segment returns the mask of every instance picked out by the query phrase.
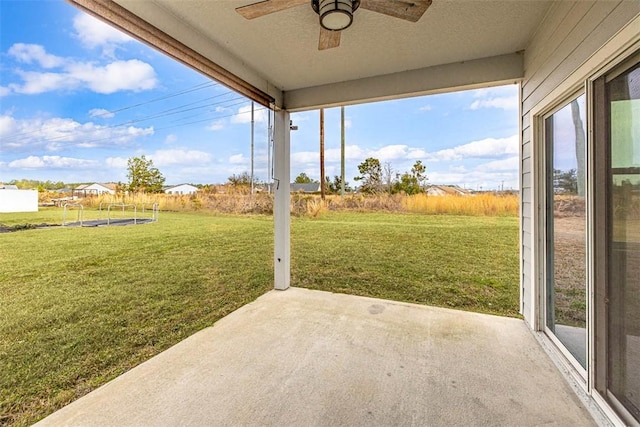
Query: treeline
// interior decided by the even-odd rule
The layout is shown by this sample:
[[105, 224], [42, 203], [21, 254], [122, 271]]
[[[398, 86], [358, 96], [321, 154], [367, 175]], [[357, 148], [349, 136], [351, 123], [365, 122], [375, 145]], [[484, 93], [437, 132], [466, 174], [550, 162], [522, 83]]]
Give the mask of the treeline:
[[[383, 164], [376, 158], [371, 157], [366, 159], [358, 165], [360, 175], [353, 178], [361, 184], [358, 188], [361, 193], [370, 194], [404, 194], [411, 195], [423, 193], [425, 190], [425, 184], [428, 179], [426, 175], [426, 168], [420, 160], [416, 161], [410, 171], [400, 172], [396, 171], [389, 162]], [[336, 194], [340, 192], [341, 186], [341, 177], [335, 176], [333, 180], [326, 176], [326, 189], [329, 194]], [[295, 178], [294, 183], [319, 183], [319, 181], [311, 179], [304, 171]], [[353, 190], [345, 180], [345, 191], [350, 192]]]
[[36, 189], [41, 192], [48, 190], [58, 190], [66, 188], [73, 188], [79, 184], [75, 184], [65, 183], [61, 181], [45, 181], [25, 179], [21, 179], [17, 180], [11, 180], [5, 184], [12, 185], [16, 185], [20, 189]]

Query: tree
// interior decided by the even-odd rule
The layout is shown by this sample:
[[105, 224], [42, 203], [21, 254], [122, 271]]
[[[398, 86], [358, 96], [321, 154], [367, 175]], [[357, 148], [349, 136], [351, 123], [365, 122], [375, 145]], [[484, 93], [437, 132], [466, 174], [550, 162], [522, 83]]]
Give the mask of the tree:
[[576, 193], [580, 196], [585, 197], [585, 173], [586, 169], [585, 148], [586, 139], [585, 132], [585, 127], [581, 118], [579, 105], [577, 98], [571, 102], [572, 117], [575, 133], [575, 142], [576, 140], [575, 148], [577, 164], [576, 179]]
[[15, 179], [8, 182], [8, 184], [12, 185], [16, 185], [20, 189], [38, 189], [39, 192], [50, 190], [55, 190], [62, 189], [66, 187], [65, 183], [60, 181], [56, 182], [50, 181], [49, 180], [45, 181], [33, 180], [25, 179], [15, 180]]
[[417, 160], [414, 164], [411, 170], [412, 175], [416, 180], [420, 188], [422, 189], [427, 179], [426, 172], [426, 167], [423, 165], [421, 160]]
[[426, 168], [419, 159], [413, 166], [410, 172], [406, 172], [401, 175], [398, 174], [392, 190], [393, 193], [398, 193], [403, 192], [408, 195], [417, 194], [423, 192], [423, 187], [426, 180]]
[[316, 181], [309, 177], [306, 173], [302, 172], [295, 178], [294, 183], [305, 184], [312, 183], [316, 183], [319, 181]]
[[395, 183], [393, 189], [393, 193], [400, 193], [402, 192], [408, 195], [418, 194], [422, 191], [418, 181], [415, 176], [407, 172], [401, 174]]
[[165, 181], [164, 177], [157, 168], [153, 166], [153, 161], [150, 159], [146, 159], [145, 155], [129, 158], [127, 162], [128, 177], [129, 181], [127, 185], [130, 192], [144, 192], [157, 193], [161, 192]]
[[[249, 173], [245, 171], [245, 172], [236, 175], [236, 174], [231, 175], [228, 179], [228, 183], [235, 187], [250, 186], [251, 184], [251, 177]], [[254, 176], [254, 184], [258, 184], [258, 179]]]
[[354, 178], [357, 181], [362, 181], [360, 188], [363, 193], [376, 193], [380, 191], [382, 186], [382, 168], [379, 160], [375, 158], [367, 158], [365, 161], [358, 165], [358, 169], [361, 175]]
[[[326, 177], [326, 187], [329, 194], [339, 194], [341, 191], [341, 177], [336, 175], [332, 182], [330, 177]], [[347, 181], [345, 181], [345, 192], [351, 192], [352, 190]]]
[[578, 194], [578, 182], [576, 169], [572, 169], [565, 171], [554, 169], [554, 192], [559, 193]]
[[390, 162], [386, 162], [383, 166], [382, 175], [382, 180], [385, 186], [385, 190], [391, 194], [392, 193], [394, 184], [396, 180], [393, 175], [394, 171], [392, 167]]

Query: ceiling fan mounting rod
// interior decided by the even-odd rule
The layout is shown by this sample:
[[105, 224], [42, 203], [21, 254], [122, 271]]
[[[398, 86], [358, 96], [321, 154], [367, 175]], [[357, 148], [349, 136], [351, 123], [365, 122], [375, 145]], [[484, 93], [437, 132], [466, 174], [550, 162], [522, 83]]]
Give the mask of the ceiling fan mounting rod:
[[330, 31], [341, 31], [349, 27], [353, 21], [353, 13], [360, 5], [360, 0], [312, 0], [311, 2], [313, 10], [320, 16], [320, 23], [323, 28]]

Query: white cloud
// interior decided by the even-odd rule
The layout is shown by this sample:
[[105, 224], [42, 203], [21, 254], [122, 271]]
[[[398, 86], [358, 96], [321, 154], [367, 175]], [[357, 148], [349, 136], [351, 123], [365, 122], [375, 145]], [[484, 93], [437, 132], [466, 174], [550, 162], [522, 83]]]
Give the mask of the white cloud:
[[500, 96], [508, 96], [512, 95], [517, 92], [517, 85], [512, 85], [495, 86], [477, 89], [468, 92], [475, 98], [484, 98]]
[[[345, 148], [345, 160], [349, 162], [360, 162], [369, 157], [377, 158], [381, 163], [392, 162], [396, 160], [409, 160], [424, 159], [429, 155], [425, 150], [404, 145], [388, 145], [375, 150], [369, 149], [365, 149], [356, 145], [347, 145]], [[291, 154], [291, 162], [296, 165], [319, 163], [319, 151], [302, 151]], [[325, 149], [325, 162], [340, 162], [341, 152], [340, 148]]]
[[6, 115], [2, 115], [0, 118], [0, 137], [4, 138], [8, 136], [18, 132], [18, 126], [17, 122], [13, 117]]
[[9, 87], [13, 92], [23, 94], [37, 94], [59, 90], [69, 90], [77, 88], [80, 82], [65, 73], [52, 73], [17, 71], [17, 74], [23, 79], [23, 84], [10, 83]]
[[168, 144], [172, 144], [178, 140], [178, 137], [174, 134], [169, 134], [165, 139], [165, 143]]
[[73, 64], [67, 67], [69, 80], [73, 81], [76, 80], [95, 92], [103, 94], [109, 94], [120, 91], [125, 90], [139, 91], [153, 89], [158, 84], [153, 66], [136, 59], [124, 61], [115, 61], [103, 66], [98, 66], [88, 63], [81, 63]]
[[128, 159], [120, 157], [109, 157], [105, 159], [105, 163], [109, 168], [114, 169], [124, 169], [127, 167], [128, 163]]
[[44, 119], [38, 118], [22, 120], [18, 120], [9, 115], [2, 115], [0, 119], [0, 135], [3, 139], [2, 148], [6, 151], [13, 151], [42, 149], [48, 151], [57, 151], [64, 147], [71, 147], [84, 148], [102, 146], [124, 146], [129, 145], [141, 137], [153, 135], [154, 131], [153, 127], [141, 128], [130, 126], [112, 127], [97, 125], [91, 122], [81, 123], [69, 118], [50, 118]]
[[[304, 151], [302, 152], [296, 152], [291, 154], [291, 165], [300, 165], [319, 162], [319, 153], [310, 151]], [[325, 157], [325, 161], [333, 161], [335, 160], [330, 160]], [[328, 152], [325, 152], [325, 156], [327, 156]]]
[[[428, 152], [422, 148], [399, 144], [388, 145], [377, 149], [368, 149], [355, 145], [346, 145], [345, 150], [345, 158], [350, 164], [358, 163], [369, 157], [377, 158], [381, 163], [391, 163], [396, 167], [404, 167], [401, 163], [411, 163], [416, 160], [435, 162], [441, 161], [446, 162], [474, 159], [493, 158], [499, 160], [485, 164], [487, 169], [503, 170], [513, 170], [513, 159], [517, 160], [518, 144], [517, 135], [506, 138], [489, 138], [434, 152]], [[291, 154], [291, 163], [297, 169], [314, 166], [319, 163], [319, 151], [299, 151]], [[333, 148], [325, 151], [325, 163], [340, 163], [341, 148]], [[456, 173], [466, 172], [464, 166], [454, 165], [449, 171]], [[509, 159], [502, 159], [506, 156], [510, 156]], [[514, 168], [517, 170], [517, 161]]]
[[518, 94], [515, 86], [511, 85], [512, 86], [503, 86], [479, 89], [472, 92], [472, 97], [477, 98], [469, 107], [470, 109], [475, 110], [485, 108], [495, 108], [505, 110], [516, 110], [518, 107]]
[[101, 21], [87, 14], [81, 13], [75, 16], [73, 25], [77, 36], [86, 47], [90, 48], [103, 47], [103, 55], [112, 56], [118, 44], [125, 43], [133, 40], [131, 37]]
[[[240, 107], [235, 115], [231, 117], [231, 122], [235, 124], [251, 123], [251, 105], [246, 106]], [[259, 106], [254, 106], [254, 123], [266, 123], [268, 119], [267, 110], [266, 108]]]
[[382, 163], [390, 162], [397, 159], [406, 158], [408, 150], [408, 146], [404, 145], [388, 145], [372, 152], [368, 157], [373, 157], [378, 159]]
[[430, 105], [425, 105], [421, 107], [420, 106], [419, 111], [432, 111], [433, 109], [434, 108]]
[[0, 87], [0, 97], [2, 97], [7, 96], [11, 94], [11, 90], [9, 87], [1, 86]]
[[93, 160], [56, 156], [29, 156], [29, 157], [12, 161], [8, 163], [9, 168], [22, 169], [86, 169], [98, 167], [98, 161]]
[[488, 138], [447, 149], [440, 150], [433, 153], [428, 154], [427, 160], [431, 161], [452, 160], [459, 160], [467, 158], [476, 158], [499, 157], [505, 155], [518, 154], [518, 140], [517, 135], [505, 138]]
[[481, 100], [476, 100], [471, 104], [470, 109], [475, 110], [483, 108], [496, 108], [506, 110], [514, 110], [518, 108], [518, 101], [517, 97], [500, 97], [496, 98], [493, 98]]
[[[312, 117], [311, 113], [307, 112], [299, 112], [297, 113], [292, 113], [291, 116], [291, 121], [292, 119], [294, 125], [300, 123], [300, 122], [304, 122], [311, 121]], [[317, 120], [317, 115], [313, 116], [314, 121], [315, 120]]]
[[228, 162], [232, 164], [246, 164], [248, 163], [248, 159], [243, 156], [243, 154], [237, 154], [229, 157]]
[[466, 178], [466, 174], [461, 172], [449, 172], [429, 171], [428, 169], [427, 174], [429, 183], [434, 184], [460, 184], [464, 182]]
[[208, 126], [204, 129], [212, 131], [216, 131], [224, 129], [225, 125], [225, 121], [221, 119], [213, 121], [209, 126]]
[[482, 171], [517, 171], [519, 168], [519, 156], [513, 156], [505, 159], [497, 160], [482, 164], [477, 167], [477, 170]]
[[466, 167], [463, 165], [453, 165], [448, 167], [450, 172], [463, 173], [467, 171]]
[[97, 108], [93, 109], [92, 108], [89, 112], [90, 117], [110, 118], [114, 118], [115, 114], [105, 109]]
[[167, 150], [159, 150], [149, 156], [157, 167], [163, 166], [182, 165], [206, 164], [213, 161], [211, 154], [201, 151], [196, 150], [174, 149], [169, 149]]
[[78, 62], [48, 54], [41, 45], [33, 45], [15, 44], [8, 50], [14, 52], [16, 58], [22, 62], [29, 63], [36, 62], [46, 69], [57, 65], [63, 69], [57, 72], [29, 71], [19, 69], [13, 70], [21, 79], [22, 83], [10, 83], [0, 91], [3, 96], [9, 95], [10, 91], [22, 94], [38, 94], [53, 91], [67, 91], [85, 88], [101, 94], [110, 94], [120, 91], [128, 90], [136, 92], [155, 88], [158, 82], [153, 66], [137, 59], [125, 60], [115, 60], [103, 65], [92, 62]]
[[35, 44], [16, 43], [9, 48], [8, 53], [20, 62], [30, 64], [35, 62], [44, 68], [53, 68], [61, 66], [65, 63], [65, 59], [48, 53], [45, 50], [43, 46]]

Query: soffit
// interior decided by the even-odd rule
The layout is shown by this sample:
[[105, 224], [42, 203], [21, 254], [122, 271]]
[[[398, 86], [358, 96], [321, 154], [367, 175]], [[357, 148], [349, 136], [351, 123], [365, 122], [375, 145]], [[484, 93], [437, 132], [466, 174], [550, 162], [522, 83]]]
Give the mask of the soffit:
[[167, 34], [265, 92], [290, 91], [348, 81], [514, 53], [525, 48], [546, 14], [551, 2], [538, 0], [499, 1], [477, 0], [435, 0], [419, 22], [413, 23], [361, 9], [355, 12], [353, 25], [342, 33], [341, 43], [338, 48], [321, 51], [317, 49], [319, 30], [318, 17], [308, 4], [247, 21], [234, 8], [256, 2], [251, 0], [116, 0], [116, 2]]

